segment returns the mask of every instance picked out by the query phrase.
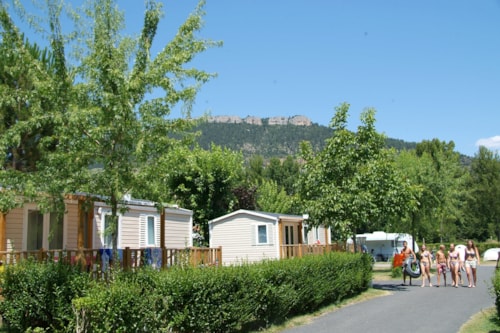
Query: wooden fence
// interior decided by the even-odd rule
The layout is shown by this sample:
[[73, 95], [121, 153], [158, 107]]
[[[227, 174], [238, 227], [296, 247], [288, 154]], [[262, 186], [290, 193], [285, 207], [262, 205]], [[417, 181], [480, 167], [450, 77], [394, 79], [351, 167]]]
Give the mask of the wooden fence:
[[[117, 265], [124, 270], [131, 270], [145, 266], [150, 266], [157, 269], [166, 269], [175, 266], [190, 266], [195, 267], [218, 266], [222, 259], [222, 248], [201, 248], [195, 247], [179, 249], [159, 248], [133, 249], [127, 248], [114, 251], [106, 249], [51, 250], [25, 251], [6, 251], [0, 252], [1, 266], [12, 265], [18, 263], [23, 260], [31, 259], [37, 262], [57, 262], [62, 261], [81, 266], [89, 272], [106, 272], [108, 268]], [[117, 256], [118, 260], [114, 260]]]
[[282, 259], [296, 257], [302, 257], [306, 255], [318, 255], [323, 254], [334, 251], [339, 252], [346, 252], [346, 246], [342, 243], [332, 243], [334, 244], [322, 245], [315, 244], [311, 245], [307, 244], [283, 245], [280, 246], [280, 258]]

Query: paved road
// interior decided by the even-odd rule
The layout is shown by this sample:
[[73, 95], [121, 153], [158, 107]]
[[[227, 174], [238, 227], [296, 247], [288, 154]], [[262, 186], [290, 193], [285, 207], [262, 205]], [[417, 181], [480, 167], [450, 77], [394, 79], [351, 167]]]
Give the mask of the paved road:
[[[420, 288], [421, 279], [413, 280], [413, 286], [400, 286], [401, 281], [374, 281], [373, 288], [391, 291], [390, 295], [375, 298], [370, 300], [345, 307], [315, 319], [312, 323], [283, 331], [287, 333], [323, 333], [340, 332], [358, 333], [378, 332], [393, 333], [425, 332], [442, 333], [458, 332], [459, 328], [473, 315], [484, 309], [494, 306], [494, 298], [491, 289], [494, 266], [478, 266], [478, 283], [476, 288], [458, 287], [459, 288], [445, 287]], [[437, 279], [434, 275], [431, 280], [433, 284]]]

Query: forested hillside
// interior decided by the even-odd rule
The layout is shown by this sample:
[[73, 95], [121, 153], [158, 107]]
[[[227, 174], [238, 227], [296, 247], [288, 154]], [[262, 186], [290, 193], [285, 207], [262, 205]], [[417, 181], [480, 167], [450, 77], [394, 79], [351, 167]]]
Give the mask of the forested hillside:
[[[283, 125], [256, 125], [244, 123], [235, 124], [233, 123], [215, 123], [203, 122], [194, 129], [201, 132], [198, 142], [202, 148], [208, 149], [212, 143], [236, 151], [241, 151], [246, 158], [257, 153], [265, 158], [278, 157], [284, 157], [290, 155], [298, 154], [301, 141], [309, 141], [315, 150], [321, 150], [324, 146], [325, 140], [332, 136], [332, 131], [329, 127], [313, 124], [311, 126]], [[385, 145], [399, 149], [415, 149], [416, 143], [396, 139], [388, 138]]]

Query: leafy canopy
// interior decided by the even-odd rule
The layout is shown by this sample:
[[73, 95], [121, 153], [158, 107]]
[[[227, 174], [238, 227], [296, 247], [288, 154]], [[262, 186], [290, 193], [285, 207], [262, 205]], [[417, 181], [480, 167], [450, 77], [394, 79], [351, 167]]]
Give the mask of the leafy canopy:
[[361, 116], [361, 123], [356, 132], [348, 131], [347, 124], [349, 105], [344, 103], [338, 107], [330, 125], [333, 130], [332, 136], [327, 140], [325, 148], [317, 153], [313, 152], [310, 146], [306, 142], [302, 146], [302, 157], [305, 161], [300, 176], [298, 187], [304, 211], [310, 214], [310, 225], [324, 225], [331, 226], [338, 236], [344, 238], [369, 229], [371, 223], [384, 219], [390, 216], [403, 216], [415, 203], [411, 187], [396, 170], [393, 164], [392, 155], [384, 147], [384, 136], [376, 132], [375, 125], [374, 109], [366, 109]]

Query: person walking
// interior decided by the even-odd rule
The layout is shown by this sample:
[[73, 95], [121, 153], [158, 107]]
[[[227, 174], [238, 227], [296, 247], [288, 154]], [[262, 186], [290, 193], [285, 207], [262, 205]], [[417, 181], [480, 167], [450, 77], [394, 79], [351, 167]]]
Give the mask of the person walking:
[[458, 278], [460, 266], [460, 262], [459, 253], [455, 247], [455, 243], [451, 243], [450, 248], [448, 252], [448, 257], [447, 261], [449, 269], [450, 269], [452, 281], [452, 287], [458, 288]]
[[476, 287], [477, 277], [477, 272], [476, 274], [477, 266], [480, 262], [480, 255], [478, 250], [476, 246], [472, 240], [468, 240], [467, 245], [465, 251], [465, 266], [468, 282], [469, 283], [468, 288], [472, 288]]
[[437, 283], [436, 287], [440, 287], [440, 280], [442, 274], [444, 281], [444, 287], [446, 287], [446, 274], [448, 267], [448, 260], [445, 251], [445, 244], [440, 244], [439, 249], [436, 253], [436, 263], [437, 279]]
[[[406, 269], [406, 264], [407, 266], [406, 260], [411, 257], [413, 257], [413, 262], [417, 261], [416, 260], [416, 256], [414, 252], [408, 245], [407, 241], [403, 241], [403, 247], [401, 251], [401, 254], [403, 254], [402, 268], [403, 274], [403, 285], [406, 285], [406, 278], [407, 274]], [[409, 276], [410, 280], [410, 285], [412, 284], [412, 280], [411, 276]]]
[[427, 249], [425, 244], [423, 244], [421, 248], [422, 252], [420, 259], [420, 265], [422, 277], [422, 283], [421, 287], [425, 287], [425, 281], [427, 277], [429, 287], [433, 287], [432, 286], [430, 275], [430, 268], [432, 260], [431, 254]]

